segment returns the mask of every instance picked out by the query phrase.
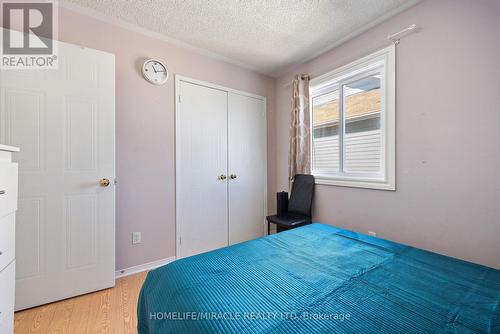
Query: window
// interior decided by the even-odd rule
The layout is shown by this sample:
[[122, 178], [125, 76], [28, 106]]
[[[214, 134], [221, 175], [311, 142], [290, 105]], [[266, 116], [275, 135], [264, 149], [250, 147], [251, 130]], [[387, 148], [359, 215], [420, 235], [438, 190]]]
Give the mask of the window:
[[391, 46], [310, 81], [312, 157], [312, 173], [319, 184], [324, 184], [390, 190], [395, 190], [395, 48]]

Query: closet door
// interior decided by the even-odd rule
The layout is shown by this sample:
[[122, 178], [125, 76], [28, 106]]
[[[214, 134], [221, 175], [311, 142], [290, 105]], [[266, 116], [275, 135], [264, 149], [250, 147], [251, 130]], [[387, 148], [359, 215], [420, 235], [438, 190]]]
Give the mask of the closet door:
[[266, 146], [266, 121], [265, 100], [229, 92], [228, 101], [229, 105], [228, 112], [228, 147], [229, 207], [229, 243], [233, 244], [263, 236], [266, 210], [266, 185], [267, 181]]
[[178, 85], [178, 95], [176, 121], [176, 182], [177, 246], [177, 258], [185, 257], [223, 247], [228, 245], [227, 170], [227, 92], [221, 90], [187, 82], [181, 80]]

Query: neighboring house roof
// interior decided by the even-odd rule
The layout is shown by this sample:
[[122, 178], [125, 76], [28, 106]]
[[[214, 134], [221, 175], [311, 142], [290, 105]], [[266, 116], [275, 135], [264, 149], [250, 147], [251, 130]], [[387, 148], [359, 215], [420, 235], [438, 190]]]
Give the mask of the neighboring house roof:
[[[346, 119], [351, 119], [369, 115], [380, 111], [381, 106], [380, 89], [378, 88], [368, 91], [364, 91], [346, 97], [345, 101], [346, 105]], [[331, 102], [315, 106], [313, 110], [313, 126], [316, 127], [336, 124], [339, 120], [339, 110], [338, 99], [335, 103]]]

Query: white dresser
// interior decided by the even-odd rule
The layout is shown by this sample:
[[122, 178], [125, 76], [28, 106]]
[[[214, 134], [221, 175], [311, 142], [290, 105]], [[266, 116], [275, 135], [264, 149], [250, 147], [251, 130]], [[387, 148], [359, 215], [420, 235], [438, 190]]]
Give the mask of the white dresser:
[[2, 145], [0, 143], [0, 333], [13, 334], [14, 312], [15, 276], [15, 213], [17, 209], [18, 187], [18, 164], [12, 162], [12, 152], [19, 152], [18, 148]]

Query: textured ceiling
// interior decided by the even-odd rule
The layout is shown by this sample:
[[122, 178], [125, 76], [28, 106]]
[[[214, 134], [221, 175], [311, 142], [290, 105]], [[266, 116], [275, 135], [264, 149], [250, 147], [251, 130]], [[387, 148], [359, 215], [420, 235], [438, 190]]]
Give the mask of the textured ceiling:
[[183, 0], [61, 0], [64, 2], [78, 5], [161, 34], [167, 37], [213, 53], [262, 73], [275, 77], [290, 68], [314, 57], [356, 34], [414, 4], [419, 0]]

